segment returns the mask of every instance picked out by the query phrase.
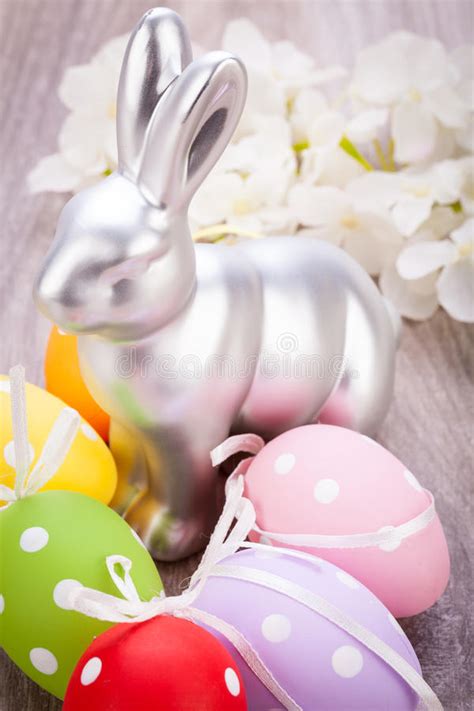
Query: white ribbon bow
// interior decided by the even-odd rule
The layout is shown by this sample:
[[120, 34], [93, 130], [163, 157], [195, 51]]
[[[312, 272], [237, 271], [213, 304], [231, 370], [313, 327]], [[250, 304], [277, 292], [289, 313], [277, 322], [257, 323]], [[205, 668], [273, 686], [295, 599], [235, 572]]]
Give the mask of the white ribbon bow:
[[[267, 550], [260, 544], [245, 542], [245, 538], [253, 528], [255, 520], [255, 510], [250, 501], [243, 497], [243, 479], [240, 475], [229, 484], [226, 504], [198, 568], [191, 578], [188, 588], [180, 595], [169, 597], [156, 597], [148, 602], [141, 602], [130, 574], [131, 568], [130, 560], [121, 556], [110, 556], [105, 560], [111, 577], [123, 597], [117, 597], [88, 588], [74, 588], [70, 593], [69, 606], [76, 611], [101, 620], [122, 623], [142, 622], [162, 614], [172, 615], [206, 625], [223, 635], [234, 647], [257, 677], [287, 711], [303, 711], [293, 698], [283, 689], [246, 638], [230, 624], [211, 614], [192, 607], [209, 577], [224, 577], [248, 581], [279, 592], [304, 605], [345, 631], [388, 664], [417, 694], [428, 711], [442, 711], [442, 706], [434, 693], [413, 667], [387, 644], [324, 598], [284, 578], [265, 571], [238, 565], [221, 564], [223, 560], [243, 547]], [[319, 565], [318, 559], [307, 553], [273, 546], [272, 550]], [[115, 571], [118, 564], [122, 570], [122, 577]], [[235, 517], [236, 525], [230, 529]]]
[[[429, 500], [429, 504], [426, 509], [416, 516], [404, 523], [396, 526], [388, 526], [382, 530], [364, 533], [344, 534], [321, 534], [281, 533], [268, 531], [260, 528], [256, 522], [252, 530], [261, 536], [274, 541], [292, 546], [325, 549], [349, 549], [384, 546], [391, 547], [397, 547], [402, 541], [427, 527], [434, 520], [436, 513], [433, 495], [427, 489], [423, 489]], [[211, 451], [211, 458], [213, 465], [217, 466], [227, 460], [230, 456], [243, 452], [255, 456], [265, 445], [264, 439], [254, 434], [244, 434], [230, 437]], [[241, 461], [229, 478], [227, 485], [237, 477], [245, 475], [252, 461], [252, 456]]]
[[30, 472], [31, 462], [30, 447], [28, 439], [27, 411], [26, 406], [25, 370], [20, 364], [9, 371], [15, 467], [15, 485], [13, 489], [4, 485], [0, 485], [0, 500], [6, 501], [10, 503], [35, 493], [45, 485], [56, 473], [65, 459], [74, 440], [78, 430], [80, 418], [77, 412], [70, 408], [64, 408], [54, 423], [35, 466]]

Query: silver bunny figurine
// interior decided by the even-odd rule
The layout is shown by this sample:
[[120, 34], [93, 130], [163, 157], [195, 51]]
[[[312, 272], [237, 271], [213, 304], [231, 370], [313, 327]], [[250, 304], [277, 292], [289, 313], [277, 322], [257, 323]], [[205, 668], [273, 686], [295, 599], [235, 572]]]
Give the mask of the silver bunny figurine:
[[118, 93], [117, 118], [119, 168], [111, 177], [73, 197], [63, 209], [54, 241], [35, 284], [35, 299], [41, 311], [64, 330], [78, 335], [81, 369], [94, 398], [112, 416], [111, 445], [119, 466], [119, 484], [114, 503], [159, 560], [176, 560], [203, 548], [217, 518], [217, 472], [212, 468], [209, 452], [231, 433], [256, 432], [268, 439], [296, 426], [322, 420], [370, 433], [381, 422], [391, 401], [396, 335], [389, 312], [374, 284], [358, 264], [336, 246], [312, 238], [277, 237], [241, 242], [233, 247], [192, 243], [186, 212], [193, 195], [224, 150], [238, 123], [246, 98], [246, 71], [238, 58], [223, 52], [211, 52], [192, 62], [190, 42], [179, 16], [161, 7], [148, 12], [133, 31], [124, 59]]

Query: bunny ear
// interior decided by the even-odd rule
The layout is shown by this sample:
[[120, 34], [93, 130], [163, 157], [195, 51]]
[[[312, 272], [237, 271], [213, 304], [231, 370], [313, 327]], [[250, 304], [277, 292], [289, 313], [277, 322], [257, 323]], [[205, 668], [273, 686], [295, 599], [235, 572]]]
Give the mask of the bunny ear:
[[211, 52], [196, 60], [186, 68], [163, 98], [152, 119], [147, 137], [143, 161], [138, 180], [138, 185], [147, 199], [157, 205], [169, 205], [175, 208], [187, 206], [194, 193], [214, 165], [229, 141], [239, 121], [245, 102], [247, 82], [245, 68], [238, 58], [224, 52]]
[[145, 136], [152, 114], [165, 91], [192, 59], [192, 49], [186, 30], [179, 16], [174, 12], [166, 8], [155, 8], [145, 14], [134, 30], [130, 38], [123, 61], [118, 90], [117, 107], [117, 137], [120, 172], [136, 180], [138, 173], [145, 141]]

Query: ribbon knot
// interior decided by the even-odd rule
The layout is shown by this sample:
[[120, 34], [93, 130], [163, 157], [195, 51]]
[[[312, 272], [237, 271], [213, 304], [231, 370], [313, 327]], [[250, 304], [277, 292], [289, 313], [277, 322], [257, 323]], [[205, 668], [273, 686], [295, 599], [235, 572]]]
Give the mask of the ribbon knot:
[[19, 365], [12, 368], [9, 372], [12, 422], [15, 464], [15, 484], [13, 488], [0, 484], [0, 499], [10, 503], [36, 493], [55, 475], [65, 459], [76, 436], [80, 422], [80, 418], [77, 412], [70, 408], [64, 408], [54, 423], [35, 466], [31, 469], [31, 459], [28, 435], [25, 378], [25, 369]]
[[[243, 497], [243, 480], [241, 476], [232, 482], [223, 511], [219, 519], [198, 567], [192, 576], [186, 590], [179, 595], [166, 597], [159, 595], [148, 601], [141, 601], [130, 573], [132, 564], [128, 558], [118, 555], [107, 556], [106, 565], [111, 578], [122, 597], [118, 597], [86, 587], [78, 587], [71, 590], [70, 604], [72, 608], [79, 612], [102, 620], [115, 622], [144, 621], [160, 614], [175, 614], [192, 606], [199, 595], [208, 577], [220, 562], [238, 550], [255, 524], [255, 511], [251, 502]], [[117, 566], [121, 567], [121, 575], [116, 571]], [[231, 528], [234, 519], [237, 523]]]

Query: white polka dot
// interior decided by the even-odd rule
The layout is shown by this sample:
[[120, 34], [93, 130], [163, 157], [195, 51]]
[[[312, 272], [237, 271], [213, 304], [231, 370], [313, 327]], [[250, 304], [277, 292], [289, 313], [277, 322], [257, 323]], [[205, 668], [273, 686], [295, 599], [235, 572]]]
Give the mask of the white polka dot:
[[390, 613], [388, 613], [388, 618], [392, 625], [396, 630], [399, 634], [404, 636], [405, 634], [402, 628], [397, 621], [394, 616]]
[[352, 678], [359, 674], [363, 666], [363, 658], [361, 652], [355, 647], [351, 645], [345, 645], [338, 648], [334, 653], [331, 661], [333, 669], [338, 676], [345, 678]]
[[[14, 441], [13, 440], [5, 445], [4, 450], [4, 457], [7, 464], [13, 468], [15, 468], [16, 464]], [[30, 463], [32, 462], [35, 456], [35, 452], [33, 446], [29, 442]]]
[[0, 614], [3, 614], [5, 607], [5, 600], [3, 595], [1, 593], [0, 596]]
[[294, 467], [296, 462], [296, 457], [291, 453], [286, 453], [279, 456], [275, 461], [274, 466], [274, 470], [277, 474], [282, 475], [288, 474]]
[[49, 538], [48, 532], [43, 527], [32, 527], [25, 530], [20, 537], [20, 546], [23, 551], [30, 553], [34, 553], [42, 549], [47, 545]]
[[[390, 552], [395, 550], [399, 547], [401, 543], [401, 539], [396, 539], [392, 542], [382, 543], [377, 546], [382, 550], [386, 552]], [[387, 531], [394, 530], [394, 526], [389, 525], [383, 527], [378, 531], [379, 533]]]
[[58, 328], [57, 331], [59, 335], [63, 336], [67, 336], [68, 334], [64, 331]]
[[238, 676], [234, 670], [230, 667], [225, 670], [225, 681], [227, 688], [231, 695], [237, 697], [240, 693], [240, 682]]
[[322, 479], [318, 481], [314, 488], [314, 497], [319, 503], [326, 504], [332, 503], [338, 496], [340, 489], [339, 484], [335, 480], [327, 478], [329, 479]]
[[81, 426], [81, 430], [82, 432], [88, 439], [92, 441], [96, 441], [98, 438], [98, 436], [94, 429], [87, 423], [82, 423]]
[[60, 608], [66, 610], [71, 610], [72, 608], [69, 599], [71, 592], [76, 589], [84, 587], [79, 581], [72, 579], [64, 579], [55, 586], [53, 593], [54, 603]]
[[279, 614], [271, 614], [264, 619], [261, 626], [262, 633], [265, 638], [266, 639], [271, 642], [276, 643], [282, 642], [289, 638], [291, 631], [291, 622], [285, 615]]
[[98, 657], [92, 657], [85, 665], [81, 673], [80, 679], [83, 686], [88, 686], [95, 682], [99, 676], [102, 670], [102, 660]]
[[29, 654], [30, 660], [35, 669], [45, 675], [51, 675], [55, 674], [58, 668], [58, 663], [56, 657], [49, 650], [42, 648], [33, 648]]
[[409, 470], [405, 469], [404, 472], [404, 476], [406, 480], [416, 491], [420, 492], [423, 490], [422, 487], [415, 476]]
[[140, 545], [146, 549], [146, 545], [136, 531], [132, 528], [131, 527], [131, 532], [133, 536]]
[[343, 571], [337, 571], [336, 576], [339, 580], [341, 582], [348, 587], [352, 589], [359, 589], [360, 585], [357, 580], [356, 580], [350, 575]]
[[9, 393], [11, 392], [10, 385], [10, 381], [8, 380], [1, 380], [0, 383], [0, 392]]

